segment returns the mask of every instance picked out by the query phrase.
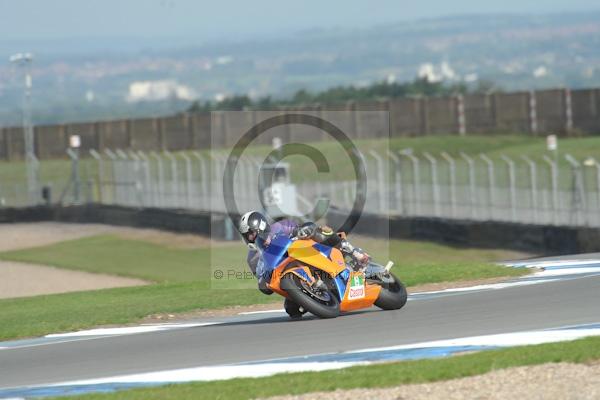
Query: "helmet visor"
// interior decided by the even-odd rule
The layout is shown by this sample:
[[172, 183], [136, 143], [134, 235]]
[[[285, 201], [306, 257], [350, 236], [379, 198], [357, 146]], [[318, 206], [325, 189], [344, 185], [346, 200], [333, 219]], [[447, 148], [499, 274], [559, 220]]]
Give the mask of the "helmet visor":
[[242, 235], [244, 240], [247, 244], [249, 243], [253, 243], [255, 242], [258, 235], [258, 232], [255, 230], [251, 229], [247, 232], [243, 234]]

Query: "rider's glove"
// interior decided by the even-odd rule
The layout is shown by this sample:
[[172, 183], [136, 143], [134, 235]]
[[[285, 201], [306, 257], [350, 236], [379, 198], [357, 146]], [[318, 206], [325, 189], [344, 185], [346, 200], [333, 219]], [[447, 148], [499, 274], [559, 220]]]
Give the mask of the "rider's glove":
[[307, 222], [297, 228], [297, 231], [295, 236], [299, 239], [307, 239], [313, 236], [317, 226], [313, 223], [311, 222]]

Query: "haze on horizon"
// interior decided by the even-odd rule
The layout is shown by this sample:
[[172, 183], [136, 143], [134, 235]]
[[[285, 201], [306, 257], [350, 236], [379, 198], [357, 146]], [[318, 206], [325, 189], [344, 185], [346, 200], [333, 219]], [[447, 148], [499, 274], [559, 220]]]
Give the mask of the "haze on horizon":
[[36, 51], [53, 52], [54, 42], [61, 42], [60, 52], [86, 50], [86, 40], [90, 42], [90, 51], [94, 51], [94, 42], [105, 40], [110, 48], [110, 39], [122, 38], [124, 43], [113, 42], [114, 48], [152, 48], [153, 39], [160, 48], [221, 41], [241, 41], [252, 39], [275, 38], [297, 32], [331, 28], [365, 28], [377, 25], [417, 19], [469, 14], [510, 13], [515, 14], [543, 14], [561, 12], [571, 12], [600, 9], [596, 0], [546, 0], [530, 1], [508, 0], [493, 3], [470, 0], [415, 2], [387, 0], [381, 0], [374, 4], [366, 1], [346, 0], [287, 2], [264, 0], [252, 2], [233, 0], [202, 2], [191, 0], [94, 0], [90, 1], [68, 0], [55, 0], [48, 2], [41, 0], [0, 0], [0, 43], [5, 51], [21, 46], [30, 46]]

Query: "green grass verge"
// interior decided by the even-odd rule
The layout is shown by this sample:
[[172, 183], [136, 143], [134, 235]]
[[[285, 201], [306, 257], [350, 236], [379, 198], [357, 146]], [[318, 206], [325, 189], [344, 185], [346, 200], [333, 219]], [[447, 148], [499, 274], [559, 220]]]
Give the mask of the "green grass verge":
[[208, 279], [206, 264], [210, 256], [208, 248], [196, 249], [176, 249], [136, 240], [127, 240], [111, 235], [100, 235], [34, 248], [7, 252], [0, 254], [0, 258], [6, 260], [34, 263], [78, 270], [139, 278], [159, 282], [186, 282]]
[[[224, 266], [240, 271], [247, 270], [245, 259], [247, 250], [245, 246], [239, 242], [195, 249], [183, 249], [160, 245], [144, 241], [124, 239], [114, 235], [99, 235], [45, 246], [0, 253], [0, 259], [21, 262], [26, 262], [96, 273], [101, 273], [139, 278], [157, 282], [167, 283], [201, 281], [210, 281], [212, 266]], [[360, 237], [352, 242], [366, 249], [380, 262], [385, 263], [388, 257], [396, 262], [395, 272], [410, 286], [426, 283], [475, 279], [499, 276], [516, 276], [528, 272], [520, 269], [491, 266], [488, 262], [505, 258], [509, 253], [503, 250], [487, 249], [468, 249], [427, 242], [400, 240], [385, 241]]]
[[[0, 253], [0, 259], [40, 264], [98, 273], [104, 273], [148, 279], [160, 283], [142, 287], [114, 289], [0, 300], [0, 340], [87, 328], [98, 325], [131, 323], [151, 314], [188, 312], [195, 310], [219, 308], [236, 305], [246, 305], [282, 301], [278, 296], [265, 296], [256, 290], [255, 279], [235, 279], [227, 282], [211, 280], [212, 265], [226, 266], [237, 271], [247, 271], [245, 263], [246, 248], [240, 244], [220, 244], [212, 248], [182, 249], [136, 240], [129, 240], [113, 235], [100, 235], [36, 248]], [[397, 260], [396, 274], [409, 286], [446, 281], [466, 280], [502, 276], [514, 276], [524, 274], [526, 270], [496, 266], [485, 262], [502, 258], [503, 251], [478, 249], [470, 250], [429, 243], [408, 241], [393, 241], [389, 243], [371, 239], [358, 238], [356, 243], [377, 254], [389, 251], [391, 259]]]
[[[111, 394], [96, 394], [79, 396], [75, 398], [100, 400], [117, 398], [126, 400], [147, 399], [235, 399], [239, 400], [288, 394], [298, 394], [319, 391], [332, 391], [338, 389], [388, 387], [397, 385], [438, 381], [477, 375], [504, 368], [555, 362], [567, 362], [582, 363], [600, 359], [600, 338], [592, 337], [569, 342], [535, 345], [483, 352], [440, 359], [433, 359], [354, 367], [333, 371], [286, 374], [263, 378], [250, 378], [211, 382], [171, 385], [155, 388], [126, 390]], [[64, 397], [69, 400], [74, 397]]]
[[264, 295], [256, 290], [209, 290], [207, 282], [191, 282], [193, 283], [161, 284], [137, 287], [110, 289], [62, 294], [0, 300], [0, 340], [4, 340], [22, 337], [40, 336], [44, 334], [78, 330], [101, 325], [132, 323], [151, 314], [168, 313], [177, 313], [200, 309], [212, 309], [237, 305], [261, 304], [278, 300], [272, 297]]

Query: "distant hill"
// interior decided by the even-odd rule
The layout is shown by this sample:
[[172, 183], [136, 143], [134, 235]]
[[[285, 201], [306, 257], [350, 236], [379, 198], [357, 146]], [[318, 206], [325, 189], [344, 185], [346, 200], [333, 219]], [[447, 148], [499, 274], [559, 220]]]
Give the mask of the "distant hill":
[[[98, 50], [90, 55], [62, 55], [58, 53], [41, 53], [35, 61], [34, 80], [34, 115], [37, 123], [167, 114], [186, 109], [194, 99], [213, 100], [237, 94], [256, 98], [269, 95], [275, 98], [289, 97], [301, 89], [316, 91], [339, 85], [362, 86], [383, 80], [400, 82], [411, 81], [418, 75], [453, 84], [463, 82], [471, 87], [489, 81], [506, 90], [523, 90], [564, 86], [577, 87], [600, 86], [600, 12], [539, 15], [478, 15], [424, 20], [353, 29], [322, 29], [258, 41], [215, 43], [194, 46], [189, 38], [180, 42], [174, 40], [170, 49], [132, 52], [122, 45], [109, 52]], [[5, 64], [0, 64], [0, 125], [20, 123], [20, 89], [14, 73]], [[176, 43], [187, 43], [184, 48]]]

